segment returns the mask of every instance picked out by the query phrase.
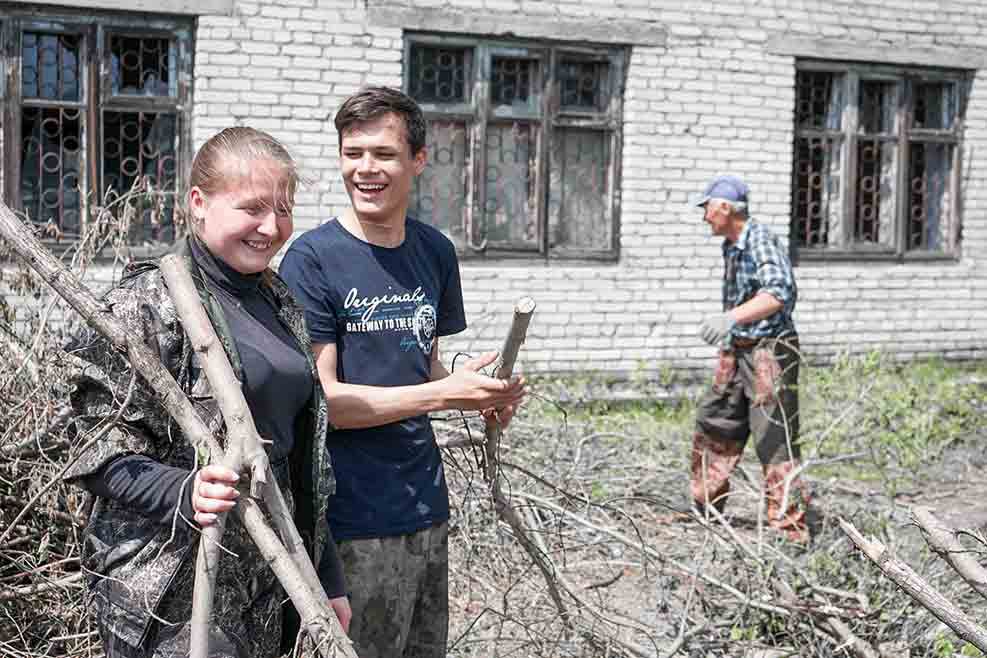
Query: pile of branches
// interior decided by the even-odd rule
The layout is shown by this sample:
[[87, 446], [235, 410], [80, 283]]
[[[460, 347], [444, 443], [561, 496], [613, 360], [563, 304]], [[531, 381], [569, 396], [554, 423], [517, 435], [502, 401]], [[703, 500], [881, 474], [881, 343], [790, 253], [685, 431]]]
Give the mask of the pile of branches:
[[[878, 538], [891, 554], [909, 563], [949, 600], [974, 615], [985, 610], [985, 601], [962, 578], [942, 565], [924, 543], [908, 509], [877, 488], [809, 477], [816, 495], [813, 542], [808, 548], [788, 543], [766, 528], [766, 520], [759, 517], [759, 470], [753, 463], [741, 466], [726, 518], [710, 509], [712, 516], [698, 516], [687, 504], [686, 426], [670, 427], [667, 434], [652, 436], [600, 429], [592, 422], [560, 424], [521, 417], [512, 427], [500, 461], [513, 503], [526, 521], [525, 529], [552, 568], [567, 605], [560, 610], [546, 581], [509, 526], [498, 522], [468, 449], [446, 456], [456, 510], [451, 541], [453, 619], [452, 655], [465, 658], [497, 655], [558, 657], [623, 656], [795, 656], [887, 658], [958, 655], [965, 643], [928, 610], [905, 594], [857, 549], [837, 521], [850, 518], [862, 532]], [[975, 537], [965, 545], [970, 560], [987, 558], [987, 547]], [[461, 421], [439, 429], [444, 441], [453, 441], [464, 433]]]
[[[80, 564], [81, 537], [91, 502], [81, 490], [62, 484], [61, 475], [78, 451], [82, 438], [74, 435], [68, 403], [68, 382], [81, 365], [62, 349], [82, 320], [0, 239], [0, 383], [0, 611], [0, 655], [15, 658], [41, 656], [100, 656], [99, 640], [84, 608], [84, 573]], [[56, 225], [25, 222], [24, 231], [34, 230], [80, 278], [95, 266], [115, 276], [134, 255], [133, 227], [161, 221], [164, 198], [139, 178], [125, 195], [108, 195], [105, 204], [94, 206], [85, 233], [76, 240], [66, 241]], [[171, 221], [181, 230], [184, 218], [177, 211]]]
[[[622, 427], [592, 419], [564, 422], [555, 415], [523, 414], [511, 428], [500, 463], [513, 504], [523, 512], [527, 533], [550, 564], [566, 596], [563, 610], [517, 539], [515, 529], [497, 523], [469, 450], [447, 455], [447, 471], [458, 507], [451, 541], [454, 608], [462, 613], [453, 630], [454, 656], [763, 656], [858, 656], [862, 658], [980, 655], [926, 607], [907, 595], [857, 548], [840, 521], [849, 520], [887, 551], [925, 577], [925, 584], [975, 618], [987, 609], [983, 595], [943, 563], [925, 543], [915, 511], [895, 488], [826, 474], [826, 468], [869, 465], [885, 473], [909, 473], [908, 454], [873, 446], [887, 423], [871, 380], [844, 384], [843, 397], [807, 406], [838, 408], [825, 422], [811, 422], [804, 448], [806, 474], [815, 495], [812, 545], [790, 544], [766, 528], [756, 458], [740, 466], [726, 517], [710, 508], [708, 517], [696, 514], [688, 502], [687, 451], [692, 415], [685, 412], [648, 435], [637, 425]], [[974, 468], [964, 474], [946, 466], [928, 473], [928, 481], [912, 480], [910, 485], [934, 500], [938, 485], [954, 476], [962, 497], [984, 497]], [[969, 528], [960, 551], [974, 564], [987, 558], [987, 542], [976, 528]], [[826, 442], [846, 429], [855, 428], [855, 443], [846, 454], [833, 456]], [[440, 424], [442, 440], [452, 442], [468, 432], [461, 420]], [[983, 399], [983, 390], [973, 387], [957, 393], [971, 404]], [[968, 414], [968, 430], [974, 430], [979, 414]]]

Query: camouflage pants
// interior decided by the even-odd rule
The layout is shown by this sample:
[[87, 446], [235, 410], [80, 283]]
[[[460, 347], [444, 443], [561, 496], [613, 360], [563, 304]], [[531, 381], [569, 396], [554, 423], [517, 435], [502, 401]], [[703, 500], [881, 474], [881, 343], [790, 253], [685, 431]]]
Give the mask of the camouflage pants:
[[[226, 569], [220, 571], [213, 606], [213, 617], [209, 632], [209, 658], [275, 658], [280, 655], [282, 604], [286, 597], [281, 587], [273, 578], [266, 563], [255, 554], [247, 554], [241, 544], [242, 555], [250, 555], [260, 577], [245, 578], [236, 588], [232, 582], [236, 576], [244, 578], [242, 570], [231, 576], [231, 565], [235, 558], [225, 555]], [[191, 635], [191, 621], [165, 624], [155, 620], [145, 647], [136, 648], [121, 640], [105, 628], [101, 628], [106, 658], [186, 658], [189, 654]], [[191, 614], [194, 579], [193, 560], [188, 560], [176, 576], [174, 588], [164, 596], [158, 616], [161, 620], [190, 620]], [[227, 533], [226, 547], [234, 545], [232, 533]]]
[[740, 346], [732, 352], [721, 352], [712, 387], [700, 402], [692, 448], [690, 487], [693, 500], [701, 510], [708, 503], [723, 511], [730, 491], [729, 477], [740, 461], [748, 438], [753, 436], [763, 472], [763, 484], [769, 525], [785, 533], [789, 539], [802, 542], [809, 540], [805, 517], [809, 500], [807, 489], [798, 477], [792, 480], [786, 497], [784, 489], [785, 478], [799, 465], [798, 344], [796, 336], [780, 339], [767, 339]]
[[445, 658], [448, 630], [448, 523], [443, 523], [412, 534], [382, 538], [341, 541], [338, 546], [353, 614], [349, 635], [360, 658]]
[[[161, 629], [151, 647], [143, 648], [135, 648], [109, 633], [104, 634], [103, 640], [106, 658], [186, 658], [189, 654], [191, 624], [185, 623], [173, 627]], [[253, 658], [251, 650], [245, 647], [243, 642], [233, 640], [229, 634], [220, 629], [210, 628], [209, 658]]]

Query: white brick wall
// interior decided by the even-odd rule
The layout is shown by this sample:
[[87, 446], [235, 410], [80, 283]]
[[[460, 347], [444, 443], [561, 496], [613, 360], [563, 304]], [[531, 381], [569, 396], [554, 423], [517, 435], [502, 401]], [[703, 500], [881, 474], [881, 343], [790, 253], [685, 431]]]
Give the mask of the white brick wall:
[[[364, 83], [402, 85], [402, 29], [375, 26], [370, 18], [375, 7], [438, 8], [451, 15], [603, 22], [619, 17], [666, 32], [664, 45], [634, 45], [626, 81], [620, 255], [615, 264], [583, 265], [517, 261], [461, 265], [470, 331], [444, 344], [445, 354], [498, 348], [509, 323], [514, 299], [530, 293], [539, 304], [521, 360], [526, 371], [624, 371], [708, 367], [714, 350], [700, 343], [695, 330], [702, 315], [719, 310], [720, 246], [687, 202], [715, 172], [730, 171], [743, 175], [753, 188], [753, 214], [788, 239], [795, 60], [773, 46], [782, 37], [869, 45], [883, 52], [987, 53], [987, 5], [981, 0], [759, 0], [682, 2], [678, 0], [404, 0], [263, 0], [236, 3], [233, 17], [200, 17], [196, 43], [193, 137], [195, 147], [224, 125], [247, 124], [270, 131], [295, 152], [314, 184], [299, 197], [295, 225], [299, 232], [340, 211], [348, 202], [337, 171], [337, 140], [332, 122], [335, 107]], [[806, 352], [821, 361], [843, 350], [885, 349], [905, 358], [936, 354], [954, 358], [987, 358], [987, 70], [975, 79], [966, 118], [963, 171], [963, 255], [959, 262], [911, 264], [801, 264], [796, 271], [801, 293], [796, 318]]]
[[[695, 328], [702, 315], [719, 310], [720, 245], [686, 202], [717, 171], [738, 172], [753, 186], [755, 216], [788, 238], [795, 57], [771, 52], [778, 37], [830, 38], [888, 48], [987, 49], [987, 6], [980, 1], [794, 0], [690, 3], [688, 12], [676, 1], [568, 0], [533, 2], [522, 0], [421, 1], [398, 3], [409, 9], [433, 8], [488, 16], [609, 20], [615, 16], [647, 22], [667, 31], [667, 41], [660, 47], [634, 45], [627, 78], [622, 173], [621, 249], [619, 263], [593, 266], [518, 262], [461, 265], [470, 331], [446, 343], [445, 352], [497, 349], [507, 328], [514, 299], [531, 293], [539, 304], [522, 358], [527, 371], [630, 371], [643, 367], [706, 368], [714, 351], [698, 341]], [[347, 200], [336, 169], [337, 143], [331, 115], [343, 98], [367, 82], [401, 86], [402, 29], [374, 27], [363, 2], [318, 2], [314, 0], [267, 0], [257, 3], [239, 2], [234, 18], [200, 18], [197, 51], [194, 137], [197, 145], [222, 125], [245, 122], [271, 131], [293, 148], [317, 183], [298, 206], [297, 230], [304, 230], [344, 208]], [[963, 259], [955, 264], [803, 264], [796, 269], [801, 292], [796, 318], [806, 351], [816, 359], [828, 359], [841, 350], [886, 349], [907, 358], [935, 353], [960, 358], [987, 358], [987, 168], [987, 72], [974, 82], [965, 135]], [[396, 4], [370, 0], [371, 7]]]

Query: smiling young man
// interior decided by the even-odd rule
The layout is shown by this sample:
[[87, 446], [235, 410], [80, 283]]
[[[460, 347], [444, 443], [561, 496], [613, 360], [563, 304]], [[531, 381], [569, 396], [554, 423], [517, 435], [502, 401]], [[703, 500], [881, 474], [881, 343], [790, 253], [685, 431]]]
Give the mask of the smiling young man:
[[506, 424], [525, 393], [523, 379], [504, 382], [476, 372], [497, 358], [493, 352], [466, 362], [450, 375], [439, 359], [439, 338], [466, 329], [457, 257], [452, 243], [437, 230], [406, 216], [413, 182], [426, 166], [426, 126], [421, 110], [409, 96], [388, 87], [367, 87], [343, 102], [334, 121], [340, 138], [340, 170], [351, 204], [340, 216], [307, 233], [291, 244], [279, 271], [304, 307], [333, 428], [327, 440], [337, 478], [337, 490], [329, 505], [329, 524], [339, 548], [353, 612], [350, 635], [361, 658], [428, 658], [445, 656], [448, 618], [448, 496], [441, 457], [429, 421], [428, 412], [454, 409], [496, 412]]
[[698, 205], [703, 208], [703, 217], [714, 235], [722, 238], [723, 268], [722, 313], [706, 317], [699, 330], [704, 341], [719, 348], [718, 363], [712, 387], [699, 404], [693, 443], [691, 470], [691, 493], [695, 504], [701, 511], [709, 504], [722, 511], [730, 491], [729, 477], [739, 462], [749, 436], [753, 436], [763, 471], [763, 484], [769, 525], [781, 531], [788, 539], [804, 544], [809, 538], [806, 522], [808, 494], [799, 476], [798, 338], [792, 316], [798, 296], [791, 262], [777, 237], [767, 227], [748, 218], [748, 186], [735, 176], [718, 176], [709, 183]]

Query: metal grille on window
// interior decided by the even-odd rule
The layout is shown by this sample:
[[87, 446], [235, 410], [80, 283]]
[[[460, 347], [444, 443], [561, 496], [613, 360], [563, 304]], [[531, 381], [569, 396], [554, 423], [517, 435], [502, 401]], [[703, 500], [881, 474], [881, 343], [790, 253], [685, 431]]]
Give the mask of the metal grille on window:
[[908, 158], [908, 181], [906, 229], [906, 249], [915, 251], [942, 252], [950, 248], [950, 235], [955, 219], [955, 201], [951, 193], [951, 174], [954, 166], [956, 137], [953, 131], [956, 125], [957, 107], [956, 83], [946, 81], [938, 82], [923, 81], [913, 84], [912, 130], [916, 132], [909, 141]]
[[560, 105], [564, 109], [600, 111], [605, 109], [608, 95], [606, 88], [608, 79], [608, 66], [606, 62], [586, 61], [560, 59], [556, 69], [556, 76], [559, 85]]
[[427, 165], [414, 186], [409, 213], [445, 232], [463, 255], [501, 257], [511, 252], [569, 257], [610, 258], [616, 254], [614, 181], [619, 143], [623, 58], [616, 48], [559, 46], [543, 43], [472, 40], [464, 36], [420, 35], [408, 43], [405, 87], [422, 106], [428, 120]]
[[796, 124], [795, 167], [793, 203], [796, 239], [799, 246], [814, 247], [827, 246], [839, 232], [840, 213], [839, 200], [841, 193], [840, 156], [843, 140], [841, 129], [844, 100], [845, 77], [829, 72], [799, 72], [796, 87]]
[[35, 99], [51, 101], [79, 101], [81, 93], [80, 84], [80, 39], [77, 35], [24, 32], [22, 43], [22, 98], [27, 99]]
[[468, 98], [468, 50], [464, 48], [452, 48], [417, 45], [411, 49], [409, 94], [421, 103], [447, 103], [466, 102]]
[[80, 232], [80, 193], [79, 178], [83, 160], [80, 148], [81, 119], [82, 111], [77, 108], [53, 108], [23, 107], [21, 115], [21, 198], [25, 213], [32, 221], [48, 225], [47, 237], [77, 237]]
[[114, 95], [149, 96], [176, 96], [176, 55], [174, 42], [168, 38], [109, 35], [109, 45], [111, 90]]
[[895, 116], [898, 103], [896, 82], [860, 80], [859, 114], [860, 134], [857, 141], [857, 152], [856, 191], [853, 239], [858, 246], [870, 246], [890, 249], [894, 247], [895, 194], [896, 158], [898, 142], [895, 126]]
[[912, 250], [943, 251], [948, 245], [948, 233], [952, 218], [949, 178], [954, 147], [948, 144], [919, 142], [911, 145], [909, 152], [909, 184], [907, 228], [907, 249]]
[[[427, 135], [427, 164], [422, 174], [415, 179], [409, 211], [412, 216], [441, 230], [459, 246], [464, 244], [469, 174], [467, 167], [470, 145], [470, 127], [467, 121], [432, 117], [428, 122]], [[410, 50], [408, 76], [408, 92], [420, 103], [441, 108], [469, 102], [472, 56], [472, 49], [414, 43]]]
[[491, 92], [491, 101], [493, 105], [527, 106], [534, 97], [532, 86], [535, 81], [535, 73], [533, 69], [537, 66], [537, 62], [529, 59], [519, 59], [494, 57], [492, 65]]
[[103, 111], [103, 138], [103, 173], [104, 205], [112, 204], [126, 194], [128, 207], [134, 212], [135, 221], [131, 228], [131, 242], [152, 241], [170, 241], [174, 239], [174, 199], [176, 187], [177, 162], [175, 150], [177, 127], [177, 115], [167, 113]]
[[81, 104], [80, 61], [81, 38], [77, 35], [25, 31], [22, 36], [22, 48], [20, 134], [20, 193], [23, 210], [31, 221], [45, 225], [47, 237], [76, 237], [81, 229], [80, 175], [83, 164], [82, 141], [84, 114]]

